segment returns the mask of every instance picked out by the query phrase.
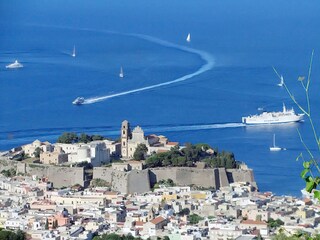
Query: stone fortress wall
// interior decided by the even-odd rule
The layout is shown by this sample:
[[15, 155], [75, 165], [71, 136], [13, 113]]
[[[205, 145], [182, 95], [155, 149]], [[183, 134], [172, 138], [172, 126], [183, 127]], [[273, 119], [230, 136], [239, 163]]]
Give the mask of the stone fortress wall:
[[84, 168], [78, 167], [66, 167], [47, 165], [43, 164], [29, 163], [25, 163], [17, 161], [12, 160], [0, 159], [0, 172], [3, 170], [16, 169], [17, 174], [30, 175], [30, 176], [35, 175], [40, 178], [44, 177], [48, 178], [49, 181], [53, 183], [53, 186], [58, 188], [63, 187], [72, 186], [76, 184], [80, 184], [81, 186], [85, 186], [86, 182], [84, 172]]
[[[93, 179], [98, 178], [102, 179], [110, 183], [112, 190], [119, 191], [123, 193], [141, 193], [149, 191], [154, 184], [161, 180], [171, 179], [178, 185], [184, 186], [187, 185], [194, 185], [206, 188], [214, 187], [216, 189], [226, 186], [234, 182], [248, 182], [257, 188], [252, 169], [226, 169], [222, 168], [210, 169], [201, 169], [184, 167], [162, 168], [155, 168], [140, 170], [132, 170], [127, 172], [116, 170], [106, 167], [95, 167], [93, 170]], [[10, 160], [0, 159], [0, 171], [14, 168], [18, 174], [36, 175], [40, 178], [45, 176], [56, 188], [71, 186], [78, 184], [84, 186], [88, 183], [86, 182], [84, 168], [80, 167], [65, 167], [48, 165], [31, 163], [26, 163]]]
[[150, 187], [160, 180], [172, 179], [174, 183], [181, 186], [194, 185], [206, 188], [212, 188], [218, 189], [221, 187], [229, 186], [230, 183], [237, 182], [248, 182], [257, 189], [257, 186], [251, 169], [241, 170], [243, 169], [230, 169], [232, 170], [222, 168], [210, 169], [201, 169], [184, 167], [164, 168], [155, 168], [140, 170], [133, 170], [129, 172], [125, 172], [111, 169], [112, 168], [100, 167], [93, 168], [93, 179], [98, 178], [102, 179], [110, 183], [113, 190], [128, 193], [140, 193], [150, 191]]

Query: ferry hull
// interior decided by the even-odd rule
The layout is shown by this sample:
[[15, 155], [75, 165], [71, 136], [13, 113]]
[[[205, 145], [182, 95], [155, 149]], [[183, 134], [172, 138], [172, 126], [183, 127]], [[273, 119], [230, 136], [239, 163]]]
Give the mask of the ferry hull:
[[243, 117], [241, 122], [247, 125], [268, 124], [277, 124], [286, 123], [299, 122], [303, 120], [303, 115], [301, 115], [297, 116], [288, 118], [283, 118], [265, 119], [252, 119], [249, 117]]

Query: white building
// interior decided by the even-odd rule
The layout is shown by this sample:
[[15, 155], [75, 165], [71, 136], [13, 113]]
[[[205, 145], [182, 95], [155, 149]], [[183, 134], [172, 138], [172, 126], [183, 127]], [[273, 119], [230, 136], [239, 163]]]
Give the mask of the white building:
[[78, 163], [86, 161], [86, 162], [90, 163], [95, 167], [100, 166], [103, 164], [109, 163], [110, 161], [110, 149], [107, 148], [105, 142], [103, 141], [95, 141], [85, 144], [84, 143], [78, 144], [58, 144], [56, 145], [60, 146], [65, 153], [68, 153], [68, 162], [73, 163]]
[[39, 148], [43, 151], [41, 152], [49, 152], [53, 150], [53, 146], [48, 142], [42, 142], [38, 140], [36, 140], [30, 144], [23, 145], [22, 148], [22, 149], [26, 155], [30, 155], [28, 156], [33, 157], [35, 156], [34, 153], [38, 147]]

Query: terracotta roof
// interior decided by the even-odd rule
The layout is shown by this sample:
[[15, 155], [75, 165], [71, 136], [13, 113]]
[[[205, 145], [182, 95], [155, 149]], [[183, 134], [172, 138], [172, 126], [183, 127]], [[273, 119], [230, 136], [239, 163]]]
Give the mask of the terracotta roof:
[[310, 224], [305, 223], [307, 224], [301, 224], [297, 225], [305, 228], [312, 228], [312, 225]]
[[179, 145], [179, 142], [168, 142], [167, 145]]
[[157, 224], [166, 220], [166, 219], [160, 216], [156, 218], [152, 219], [154, 220], [149, 221], [154, 224]]
[[142, 227], [145, 222], [141, 221], [135, 221], [135, 226], [138, 227], [136, 226]]
[[167, 152], [170, 150], [160, 149], [156, 151], [158, 152], [156, 153], [160, 153]]
[[312, 203], [311, 199], [307, 198], [304, 198], [305, 205], [306, 204], [312, 204]]

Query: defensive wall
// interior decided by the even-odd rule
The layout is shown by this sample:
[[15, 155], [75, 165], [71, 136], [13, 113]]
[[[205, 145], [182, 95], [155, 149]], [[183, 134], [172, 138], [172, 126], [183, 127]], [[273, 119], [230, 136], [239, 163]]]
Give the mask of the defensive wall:
[[[141, 170], [132, 170], [128, 172], [121, 171], [106, 167], [95, 167], [93, 170], [93, 179], [98, 178], [102, 179], [110, 183], [113, 190], [122, 192], [123, 193], [142, 193], [150, 190], [150, 189], [157, 181], [171, 179], [178, 185], [184, 186], [189, 185], [195, 185], [200, 187], [220, 189], [220, 187], [229, 186], [230, 183], [237, 182], [248, 182], [257, 189], [257, 185], [254, 179], [253, 171], [250, 169], [226, 169], [222, 168], [210, 169], [203, 169], [183, 167], [161, 168], [153, 168]], [[85, 178], [84, 168], [80, 167], [66, 167], [32, 163], [25, 163], [17, 161], [2, 159], [0, 159], [0, 171], [14, 168], [18, 174], [35, 175], [39, 177], [45, 177], [54, 184], [52, 185], [57, 188], [71, 186], [78, 184], [85, 186], [89, 183]]]
[[32, 163], [26, 163], [12, 160], [0, 159], [0, 172], [3, 170], [15, 169], [18, 174], [31, 175], [29, 176], [35, 175], [40, 178], [44, 177], [48, 178], [48, 181], [52, 182], [54, 187], [58, 188], [72, 186], [76, 184], [79, 184], [84, 187], [86, 183], [85, 179], [84, 168], [80, 167], [66, 167], [49, 165]]
[[111, 188], [116, 191], [119, 191], [125, 193], [141, 193], [145, 192], [150, 191], [149, 169], [141, 170], [132, 170], [128, 172], [120, 171], [105, 167], [95, 167], [93, 170], [93, 179], [98, 178], [102, 179], [106, 181], [111, 184]]
[[150, 187], [160, 180], [172, 179], [174, 183], [181, 186], [194, 185], [206, 188], [212, 188], [218, 189], [221, 187], [229, 186], [230, 183], [237, 182], [248, 182], [257, 189], [257, 186], [251, 169], [242, 170], [242, 169], [227, 169], [222, 168], [210, 169], [201, 169], [184, 167], [162, 168], [153, 168], [141, 170], [133, 170], [129, 172], [120, 171], [105, 167], [95, 167], [93, 170], [93, 179], [99, 178], [111, 183], [112, 189], [118, 191], [125, 193], [133, 193], [135, 192], [140, 193], [145, 192], [150, 190]]

